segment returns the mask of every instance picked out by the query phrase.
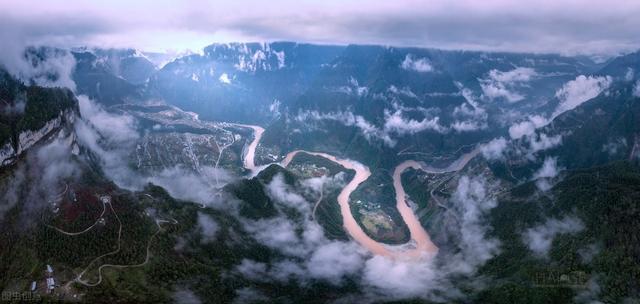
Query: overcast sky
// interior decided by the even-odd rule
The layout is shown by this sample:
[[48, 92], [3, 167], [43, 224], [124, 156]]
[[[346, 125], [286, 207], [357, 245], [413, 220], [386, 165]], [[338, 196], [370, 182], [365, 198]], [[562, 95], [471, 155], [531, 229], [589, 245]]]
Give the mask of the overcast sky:
[[489, 50], [597, 54], [611, 54], [633, 50], [640, 47], [640, 0], [583, 1], [544, 0], [464, 0], [456, 1], [434, 0], [395, 0], [391, 1], [337, 0], [271, 0], [222, 1], [204, 0], [181, 1], [175, 0], [120, 0], [100, 1], [78, 0], [0, 0], [0, 36], [3, 42], [37, 44], [41, 43], [62, 46], [77, 46], [82, 45], [123, 47], [128, 46], [150, 51], [198, 49], [213, 42], [287, 40], [305, 42], [345, 44], [349, 43], [406, 46], [420, 46], [451, 49]]

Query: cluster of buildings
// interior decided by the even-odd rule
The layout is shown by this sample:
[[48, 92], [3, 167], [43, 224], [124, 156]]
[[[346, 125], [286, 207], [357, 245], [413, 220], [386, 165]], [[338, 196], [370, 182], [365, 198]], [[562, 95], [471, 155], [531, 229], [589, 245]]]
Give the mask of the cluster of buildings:
[[[46, 292], [49, 294], [53, 293], [56, 287], [56, 284], [54, 276], [54, 272], [51, 266], [50, 265], [46, 265], [45, 281], [46, 283]], [[37, 289], [38, 286], [37, 281], [32, 281], [30, 288], [30, 292], [32, 293], [36, 293]]]

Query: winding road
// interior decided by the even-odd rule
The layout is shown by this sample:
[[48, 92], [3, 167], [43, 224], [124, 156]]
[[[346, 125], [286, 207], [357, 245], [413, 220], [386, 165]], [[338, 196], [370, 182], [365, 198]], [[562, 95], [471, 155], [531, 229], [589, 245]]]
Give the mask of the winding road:
[[[351, 237], [374, 254], [395, 258], [408, 258], [412, 259], [435, 255], [438, 250], [437, 246], [432, 242], [428, 234], [417, 218], [407, 201], [407, 197], [401, 181], [401, 176], [404, 171], [410, 168], [434, 174], [441, 174], [460, 170], [479, 153], [477, 148], [469, 153], [465, 154], [445, 168], [438, 168], [429, 166], [421, 162], [410, 160], [405, 161], [394, 168], [393, 179], [393, 184], [396, 195], [396, 206], [400, 214], [410, 231], [411, 241], [403, 245], [389, 245], [375, 241], [365, 233], [352, 215], [349, 201], [350, 195], [356, 190], [359, 185], [368, 179], [371, 173], [368, 167], [356, 161], [347, 159], [341, 159], [326, 153], [298, 150], [290, 152], [279, 164], [283, 167], [287, 167], [297, 154], [304, 153], [325, 158], [355, 172], [355, 176], [340, 192], [337, 199], [339, 203], [345, 229]], [[244, 158], [244, 167], [255, 172], [255, 151], [264, 132], [262, 127], [248, 125], [237, 125], [244, 127], [254, 129], [254, 138], [249, 147]]]

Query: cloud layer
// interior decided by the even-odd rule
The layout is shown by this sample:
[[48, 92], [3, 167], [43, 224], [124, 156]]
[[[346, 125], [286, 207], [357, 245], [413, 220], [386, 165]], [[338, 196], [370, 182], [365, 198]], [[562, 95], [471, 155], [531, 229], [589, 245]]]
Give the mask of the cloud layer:
[[639, 48], [640, 44], [636, 29], [640, 27], [640, 3], [620, 0], [608, 1], [564, 1], [536, 0], [523, 2], [502, 0], [480, 1], [466, 0], [453, 3], [449, 1], [405, 0], [392, 2], [355, 0], [347, 2], [332, 0], [319, 2], [283, 0], [266, 2], [254, 0], [224, 2], [209, 0], [178, 1], [172, 0], [131, 2], [118, 0], [98, 5], [83, 1], [28, 1], [0, 1], [0, 27], [18, 33], [32, 41], [72, 44], [96, 44], [116, 46], [130, 46], [149, 49], [199, 48], [213, 41], [248, 40], [290, 40], [325, 43], [347, 43], [424, 46], [438, 48], [575, 53], [611, 53]]

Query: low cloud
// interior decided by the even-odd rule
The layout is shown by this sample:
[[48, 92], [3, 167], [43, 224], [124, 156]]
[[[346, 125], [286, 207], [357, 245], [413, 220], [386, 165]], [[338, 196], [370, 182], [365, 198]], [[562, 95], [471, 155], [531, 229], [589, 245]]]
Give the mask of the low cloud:
[[434, 71], [432, 66], [427, 58], [416, 58], [411, 54], [407, 54], [400, 66], [402, 69], [414, 71], [424, 73]]
[[454, 108], [453, 115], [457, 120], [450, 125], [450, 128], [458, 132], [463, 132], [476, 131], [488, 128], [488, 114], [484, 108], [480, 106], [479, 102], [474, 98], [473, 93], [470, 89], [466, 88], [460, 83], [456, 81], [456, 85], [460, 90], [460, 94], [464, 97], [466, 102]]
[[19, 203], [21, 207], [21, 218], [25, 223], [30, 222], [32, 217], [43, 208], [48, 207], [54, 209], [68, 182], [76, 180], [80, 175], [80, 168], [73, 158], [72, 150], [73, 140], [72, 136], [61, 130], [61, 134], [52, 141], [41, 147], [27, 152], [26, 161], [19, 164], [11, 173], [10, 177], [0, 184], [0, 220], [2, 220], [6, 212], [10, 210]]
[[218, 232], [220, 228], [219, 224], [210, 216], [204, 213], [198, 212], [197, 224], [202, 236], [202, 241], [205, 243], [215, 241]]
[[[257, 282], [273, 281], [288, 284], [292, 279], [303, 286], [317, 279], [341, 287], [348, 278], [354, 278], [363, 291], [362, 299], [373, 301], [419, 298], [440, 301], [463, 298], [465, 294], [453, 286], [452, 277], [474, 277], [479, 266], [499, 253], [499, 240], [488, 237], [489, 229], [484, 219], [490, 209], [496, 206], [496, 202], [488, 193], [488, 185], [485, 179], [480, 177], [470, 178], [465, 176], [459, 180], [458, 186], [451, 200], [452, 210], [460, 219], [447, 225], [446, 230], [456, 236], [455, 249], [441, 258], [426, 257], [418, 259], [393, 259], [381, 256], [373, 256], [361, 246], [353, 241], [333, 241], [326, 238], [321, 227], [310, 217], [313, 204], [304, 198], [324, 188], [331, 187], [331, 178], [316, 178], [305, 180], [295, 186], [287, 185], [280, 174], [264, 187], [279, 211], [276, 217], [258, 220], [241, 219], [246, 229], [259, 242], [283, 254], [267, 263], [246, 259], [234, 268], [234, 273]], [[341, 177], [333, 179], [336, 184], [340, 184]], [[290, 214], [294, 210], [296, 215]]]
[[534, 134], [535, 130], [548, 124], [549, 120], [539, 115], [531, 115], [527, 116], [525, 120], [512, 125], [509, 129], [509, 134], [512, 139], [517, 139]]
[[640, 97], [640, 80], [638, 80], [635, 85], [633, 93], [633, 96], [638, 97]]
[[437, 272], [436, 267], [431, 259], [423, 261], [412, 262], [392, 259], [381, 256], [375, 256], [367, 261], [363, 275], [363, 281], [372, 288], [372, 293], [379, 293], [379, 296], [390, 299], [402, 299], [420, 297], [424, 298], [430, 296], [433, 291], [438, 289], [442, 285], [439, 281], [443, 278]]
[[558, 176], [560, 169], [557, 164], [557, 157], [546, 157], [542, 166], [539, 170], [534, 173], [533, 178], [536, 182], [536, 186], [542, 191], [548, 191], [552, 186], [552, 182], [554, 178]]
[[[385, 120], [383, 125], [379, 127], [368, 121], [363, 117], [348, 111], [322, 113], [315, 111], [309, 111], [301, 112], [296, 116], [295, 120], [302, 123], [308, 123], [309, 120], [316, 121], [328, 120], [338, 122], [344, 125], [356, 127], [366, 139], [370, 141], [379, 140], [389, 147], [394, 147], [397, 142], [394, 136], [402, 136], [410, 134], [414, 134], [425, 131], [431, 131], [443, 134], [449, 132], [449, 128], [440, 124], [440, 118], [436, 116], [434, 117], [425, 117], [419, 120], [405, 117], [402, 108], [393, 111], [385, 110]], [[452, 124], [452, 128], [462, 132], [476, 130], [485, 128], [485, 126], [473, 121], [457, 122]]]
[[624, 151], [627, 147], [627, 142], [626, 138], [622, 137], [620, 137], [615, 139], [611, 139], [606, 143], [602, 145], [601, 151], [606, 152], [610, 155], [609, 156], [613, 157]]
[[184, 289], [179, 289], [174, 292], [172, 296], [172, 297], [175, 302], [175, 303], [182, 304], [199, 304], [203, 302], [191, 291], [183, 288]]
[[[142, 176], [136, 172], [125, 172], [132, 176], [139, 179], [145, 183], [152, 183], [162, 187], [168, 191], [171, 196], [180, 199], [196, 202], [207, 205], [220, 207], [226, 203], [215, 183], [213, 177], [217, 176], [221, 186], [225, 185], [236, 179], [228, 171], [210, 166], [202, 166], [198, 173], [180, 166], [174, 167], [166, 168], [158, 172], [153, 172], [148, 175]], [[131, 181], [130, 186], [138, 186], [140, 182]]]
[[253, 288], [247, 287], [235, 291], [236, 295], [234, 299], [233, 303], [239, 304], [252, 303], [259, 303], [268, 302], [269, 298], [265, 295], [259, 291]]
[[567, 216], [561, 219], [556, 219], [552, 218], [547, 220], [542, 224], [526, 230], [523, 235], [523, 241], [533, 253], [540, 257], [547, 258], [553, 241], [556, 236], [560, 234], [574, 234], [583, 230], [584, 226], [581, 220], [573, 216]]
[[499, 252], [499, 240], [487, 237], [488, 231], [487, 225], [484, 221], [484, 216], [492, 209], [497, 206], [497, 201], [487, 193], [487, 182], [483, 177], [470, 178], [464, 175], [459, 181], [455, 192], [452, 199], [458, 212], [461, 216], [460, 232], [461, 236], [461, 261], [453, 267], [463, 273], [473, 273], [477, 267], [483, 264]]
[[580, 289], [574, 298], [574, 303], [585, 304], [595, 304], [602, 303], [599, 298], [601, 291], [601, 287], [598, 281], [600, 277], [598, 275], [594, 275], [588, 280], [586, 284], [586, 288]]
[[2, 109], [0, 112], [1, 115], [12, 116], [23, 114], [25, 110], [26, 104], [26, 102], [24, 96], [20, 95], [18, 95], [13, 104], [2, 104], [0, 105], [0, 109]]
[[388, 133], [394, 133], [400, 135], [409, 134], [413, 134], [427, 130], [431, 130], [440, 133], [446, 133], [446, 128], [439, 123], [439, 117], [427, 118], [426, 117], [421, 120], [417, 120], [403, 117], [402, 112], [399, 110], [392, 113], [388, 111], [385, 111], [385, 117], [384, 130]]
[[522, 84], [528, 82], [537, 75], [536, 71], [531, 68], [518, 67], [509, 71], [501, 71], [493, 69], [489, 72], [487, 77], [479, 80], [483, 95], [491, 100], [502, 98], [511, 104], [522, 100], [526, 97], [515, 90]]
[[[295, 188], [285, 183], [282, 175], [278, 173], [266, 187], [267, 193], [274, 201], [279, 212], [279, 216], [267, 219], [253, 220], [243, 219], [245, 229], [251, 233], [257, 241], [284, 254], [286, 258], [274, 262], [269, 265], [249, 260], [243, 261], [235, 270], [245, 275], [258, 280], [269, 279], [280, 281], [295, 279], [302, 283], [312, 279], [323, 280], [331, 284], [337, 285], [341, 284], [344, 278], [358, 273], [361, 269], [367, 252], [356, 243], [330, 240], [325, 237], [322, 227], [315, 221], [311, 220], [312, 204], [296, 191], [301, 189], [303, 193], [309, 190], [316, 191], [323, 187], [331, 188], [336, 181], [330, 178], [314, 178], [300, 183], [303, 189]], [[295, 209], [300, 216], [293, 218], [286, 216], [282, 208]], [[320, 186], [320, 182], [327, 183]]]
[[132, 190], [141, 190], [147, 183], [152, 183], [166, 189], [173, 197], [218, 207], [224, 207], [226, 202], [213, 181], [213, 177], [217, 176], [218, 180], [227, 183], [235, 179], [228, 171], [208, 166], [202, 166], [199, 172], [194, 172], [180, 166], [170, 167], [146, 175], [132, 169], [128, 162], [128, 158], [131, 152], [136, 146], [140, 137], [136, 120], [132, 116], [125, 114], [118, 114], [109, 112], [99, 105], [85, 96], [79, 96], [81, 119], [76, 120], [75, 129], [79, 142], [96, 156], [99, 163], [105, 174], [121, 188]]
[[609, 76], [587, 76], [581, 75], [563, 85], [555, 94], [559, 101], [559, 104], [552, 115], [552, 119], [567, 111], [571, 110], [583, 103], [597, 96], [611, 85], [613, 79]]
[[518, 67], [512, 70], [503, 72], [498, 70], [493, 69], [489, 73], [489, 78], [495, 81], [510, 85], [515, 83], [522, 82], [527, 82], [531, 81], [534, 77], [538, 76], [537, 72], [532, 68]]
[[29, 47], [25, 44], [11, 45], [13, 41], [9, 41], [3, 40], [6, 47], [0, 53], [0, 67], [4, 68], [16, 78], [27, 84], [33, 84], [46, 87], [61, 87], [68, 88], [75, 92], [76, 85], [72, 78], [72, 73], [75, 68], [76, 62], [74, 57], [69, 51], [46, 47]]
[[368, 121], [363, 117], [359, 115], [355, 115], [351, 112], [347, 111], [323, 113], [316, 111], [305, 111], [298, 114], [295, 119], [300, 122], [304, 123], [310, 120], [320, 121], [323, 120], [329, 120], [338, 122], [347, 126], [356, 127], [367, 140], [382, 140], [387, 146], [394, 146], [396, 142], [387, 134]]
[[529, 154], [531, 154], [558, 146], [562, 143], [562, 135], [548, 136], [547, 134], [539, 132], [528, 137], [530, 147]]
[[502, 137], [494, 139], [489, 142], [485, 144], [481, 145], [480, 150], [485, 158], [488, 160], [499, 160], [504, 158], [504, 152], [507, 147], [507, 140]]

